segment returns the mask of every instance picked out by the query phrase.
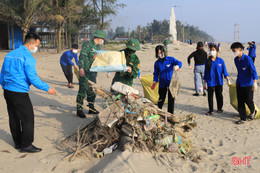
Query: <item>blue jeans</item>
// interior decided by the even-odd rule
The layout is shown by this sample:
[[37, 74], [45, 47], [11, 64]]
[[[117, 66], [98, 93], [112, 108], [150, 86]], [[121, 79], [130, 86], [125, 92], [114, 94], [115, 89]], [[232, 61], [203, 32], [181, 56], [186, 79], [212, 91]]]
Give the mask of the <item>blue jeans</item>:
[[[202, 87], [203, 87], [203, 82], [205, 67], [205, 65], [197, 65], [196, 67], [195, 65], [194, 72], [194, 79], [195, 89], [196, 93], [199, 93], [199, 88]], [[206, 93], [206, 90], [202, 91], [205, 93]]]

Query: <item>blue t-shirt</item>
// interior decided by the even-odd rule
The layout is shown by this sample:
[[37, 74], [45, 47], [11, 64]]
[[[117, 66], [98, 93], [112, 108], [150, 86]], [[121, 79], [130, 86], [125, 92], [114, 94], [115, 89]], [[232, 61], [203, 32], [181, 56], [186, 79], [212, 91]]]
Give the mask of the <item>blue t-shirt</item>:
[[179, 61], [173, 57], [166, 56], [164, 59], [158, 59], [155, 63], [154, 67], [154, 71], [153, 76], [154, 74], [154, 80], [152, 81], [158, 82], [159, 80], [159, 88], [165, 88], [169, 87], [169, 83], [170, 84], [173, 72], [173, 67], [176, 65], [178, 65], [180, 69], [182, 67], [182, 63], [183, 62]]
[[215, 61], [212, 61], [212, 63], [210, 71], [209, 71], [207, 67], [207, 62], [208, 64], [209, 59], [206, 61], [205, 66], [204, 76], [204, 80], [206, 80], [207, 84], [208, 87], [212, 87], [220, 85], [223, 85], [223, 75], [225, 78], [230, 75], [228, 75], [224, 60], [222, 58], [218, 57], [217, 57]]
[[255, 58], [256, 56], [256, 45], [254, 45], [256, 44], [252, 45], [248, 48], [246, 49], [249, 50], [248, 55], [249, 56], [252, 58]]
[[74, 66], [74, 63], [72, 61], [73, 57], [75, 59], [77, 66], [78, 64], [78, 58], [77, 53], [73, 53], [72, 50], [71, 50], [64, 52], [61, 57], [60, 59], [60, 63], [65, 66], [69, 65]]
[[37, 88], [43, 90], [47, 92], [49, 88], [48, 84], [42, 81], [41, 80], [37, 75], [36, 66], [36, 61], [28, 49], [28, 48], [22, 45], [17, 49], [10, 52], [6, 55], [3, 63], [0, 78], [0, 85], [1, 83], [3, 89], [9, 90], [9, 91], [26, 93], [30, 90], [30, 86], [31, 84], [35, 86]]
[[256, 69], [252, 59], [248, 56], [244, 54], [243, 55], [240, 61], [238, 57], [235, 58], [235, 64], [237, 68], [238, 73], [237, 78], [236, 85], [242, 87], [248, 87], [253, 85], [255, 79], [256, 81], [258, 78]]

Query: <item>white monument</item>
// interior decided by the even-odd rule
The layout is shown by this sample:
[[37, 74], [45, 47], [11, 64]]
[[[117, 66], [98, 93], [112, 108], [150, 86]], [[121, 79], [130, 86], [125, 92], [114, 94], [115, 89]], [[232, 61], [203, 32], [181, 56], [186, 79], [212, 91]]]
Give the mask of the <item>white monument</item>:
[[171, 34], [170, 41], [177, 41], [177, 32], [176, 25], [176, 21], [175, 14], [173, 6], [171, 10], [170, 23], [169, 30], [169, 34]]

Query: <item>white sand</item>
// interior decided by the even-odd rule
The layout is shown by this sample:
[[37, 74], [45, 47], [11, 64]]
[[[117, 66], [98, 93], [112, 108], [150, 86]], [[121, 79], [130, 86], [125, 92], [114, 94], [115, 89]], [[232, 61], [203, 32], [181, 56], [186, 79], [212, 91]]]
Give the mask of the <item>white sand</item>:
[[[189, 160], [184, 160], [176, 154], [158, 154], [156, 161], [151, 154], [145, 153], [134, 153], [127, 151], [124, 152], [116, 151], [102, 159], [97, 159], [93, 158], [85, 159], [80, 158], [73, 162], [62, 161], [62, 158], [67, 154], [55, 148], [61, 139], [76, 132], [77, 127], [82, 123], [83, 126], [92, 120], [90, 114], [87, 119], [81, 119], [76, 116], [75, 102], [78, 89], [77, 83], [74, 89], [69, 89], [65, 87], [66, 81], [59, 64], [59, 58], [62, 54], [56, 54], [54, 50], [35, 54], [37, 61], [37, 68], [39, 76], [51, 86], [56, 88], [59, 93], [68, 99], [63, 99], [56, 96], [52, 96], [31, 86], [30, 96], [34, 106], [35, 118], [35, 145], [42, 148], [43, 152], [32, 154], [26, 154], [20, 153], [13, 148], [13, 143], [9, 128], [7, 110], [2, 90], [0, 92], [0, 172], [8, 173], [10, 172], [33, 173], [40, 172], [44, 173], [49, 172], [133, 172], [180, 172], [184, 173], [195, 172], [260, 172], [260, 120], [252, 121], [242, 125], [235, 125], [233, 121], [238, 120], [238, 114], [229, 103], [229, 94], [227, 85], [224, 86], [224, 113], [214, 115], [209, 117], [204, 115], [208, 110], [207, 98], [202, 96], [198, 97], [193, 97], [194, 90], [193, 71], [188, 68], [187, 63], [187, 56], [195, 49], [195, 45], [191, 46], [187, 45], [171, 45], [169, 49], [169, 54], [175, 57], [183, 62], [183, 66], [179, 73], [182, 83], [182, 87], [175, 108], [175, 113], [181, 115], [193, 113], [197, 115], [198, 127], [192, 133], [193, 146], [201, 150], [202, 160], [200, 163], [194, 163]], [[142, 74], [153, 74], [154, 54], [154, 49], [155, 45], [148, 45], [149, 49], [143, 49], [137, 53], [141, 61], [141, 70]], [[233, 61], [233, 57], [228, 44], [222, 44], [222, 49], [219, 56], [225, 60], [228, 71], [234, 80], [236, 79], [236, 69]], [[250, 156], [252, 157], [250, 166], [231, 166], [231, 160], [233, 156], [239, 157]], [[98, 73], [97, 83], [104, 86], [108, 90], [113, 78], [107, 79], [105, 73]], [[102, 111], [103, 99], [97, 96], [97, 109]], [[136, 79], [133, 86], [142, 91], [142, 87], [140, 81]], [[256, 68], [259, 69], [260, 65], [260, 51], [257, 51]], [[259, 89], [255, 94], [255, 104], [260, 105]], [[7, 52], [0, 52], [0, 64], [2, 64], [4, 56]], [[215, 107], [216, 109], [216, 101], [214, 100]], [[74, 80], [76, 83], [76, 76]]]

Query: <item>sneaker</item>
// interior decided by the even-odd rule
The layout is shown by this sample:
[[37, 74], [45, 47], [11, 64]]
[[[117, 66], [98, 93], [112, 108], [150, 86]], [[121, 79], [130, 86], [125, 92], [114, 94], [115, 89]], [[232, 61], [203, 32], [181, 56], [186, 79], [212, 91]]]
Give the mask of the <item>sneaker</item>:
[[98, 112], [95, 108], [91, 108], [93, 109], [90, 109], [88, 113], [91, 114], [99, 114], [99, 110]]
[[195, 94], [192, 95], [194, 96], [199, 96], [199, 93], [195, 93]]
[[86, 116], [83, 111], [84, 110], [77, 110], [77, 116], [81, 118], [86, 118]]

